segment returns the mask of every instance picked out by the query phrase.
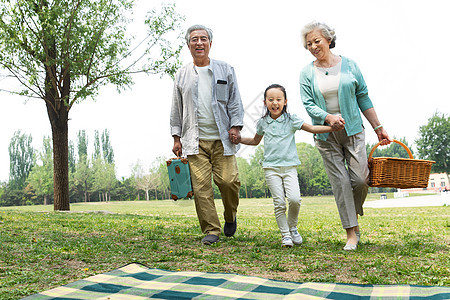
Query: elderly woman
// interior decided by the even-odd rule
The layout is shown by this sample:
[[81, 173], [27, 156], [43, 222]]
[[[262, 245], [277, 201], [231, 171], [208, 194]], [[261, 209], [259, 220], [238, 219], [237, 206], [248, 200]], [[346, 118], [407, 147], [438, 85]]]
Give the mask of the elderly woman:
[[328, 124], [336, 129], [344, 128], [345, 130], [319, 134], [315, 134], [315, 144], [322, 156], [326, 171], [331, 184], [343, 228], [347, 231], [347, 242], [343, 250], [356, 250], [360, 237], [358, 222], [358, 215], [363, 215], [363, 204], [367, 195], [368, 187], [367, 183], [368, 169], [365, 142], [365, 134], [360, 110], [364, 115], [384, 146], [392, 141], [378, 119], [377, 115], [368, 94], [368, 90], [362, 75], [356, 63], [348, 58], [333, 54], [330, 49], [334, 48], [336, 39], [335, 31], [324, 23], [314, 21], [306, 25], [302, 31], [303, 45], [315, 57], [314, 61], [303, 68], [300, 77], [300, 91], [304, 106], [311, 118], [314, 125]]

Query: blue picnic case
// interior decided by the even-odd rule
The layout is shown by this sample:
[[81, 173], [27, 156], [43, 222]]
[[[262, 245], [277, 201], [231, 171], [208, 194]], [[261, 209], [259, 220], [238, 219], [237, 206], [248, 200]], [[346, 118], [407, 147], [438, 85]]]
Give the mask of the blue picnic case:
[[190, 174], [189, 164], [187, 158], [174, 158], [166, 161], [168, 170], [172, 199], [177, 200], [181, 198], [190, 198], [193, 196], [193, 192]]

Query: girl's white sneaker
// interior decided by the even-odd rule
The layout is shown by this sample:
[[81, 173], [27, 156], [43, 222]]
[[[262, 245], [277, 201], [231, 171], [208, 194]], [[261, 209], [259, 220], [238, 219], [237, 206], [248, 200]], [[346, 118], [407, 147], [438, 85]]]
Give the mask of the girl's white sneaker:
[[301, 235], [298, 232], [297, 228], [295, 227], [294, 227], [290, 229], [290, 231], [291, 237], [294, 244], [298, 245], [302, 244], [303, 240]]
[[289, 247], [289, 248], [293, 246], [293, 242], [291, 237], [289, 236], [284, 236], [282, 239], [282, 247]]

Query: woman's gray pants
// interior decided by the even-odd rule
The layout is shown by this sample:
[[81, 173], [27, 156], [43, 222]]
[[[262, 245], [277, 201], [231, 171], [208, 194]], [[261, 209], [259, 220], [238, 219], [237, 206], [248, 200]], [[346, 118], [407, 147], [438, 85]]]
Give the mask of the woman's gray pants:
[[368, 189], [367, 181], [369, 173], [367, 161], [364, 128], [362, 132], [348, 137], [345, 130], [330, 133], [326, 141], [315, 139], [316, 146], [322, 157], [327, 174], [330, 181], [342, 224], [344, 229], [358, 226], [357, 214], [363, 216], [363, 204], [367, 195]]

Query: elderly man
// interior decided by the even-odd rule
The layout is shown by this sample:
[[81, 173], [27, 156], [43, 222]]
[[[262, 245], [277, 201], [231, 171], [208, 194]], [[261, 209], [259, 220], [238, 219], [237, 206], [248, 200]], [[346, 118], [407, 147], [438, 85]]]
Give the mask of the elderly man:
[[240, 184], [235, 154], [238, 150], [240, 139], [240, 130], [242, 129], [244, 112], [233, 67], [226, 63], [209, 58], [209, 53], [212, 43], [212, 30], [202, 25], [194, 25], [187, 30], [186, 39], [193, 61], [183, 67], [177, 72], [174, 83], [173, 98], [170, 122], [172, 135], [174, 139], [173, 153], [178, 156], [187, 155], [189, 161], [196, 209], [201, 229], [205, 236], [202, 240], [203, 244], [208, 245], [218, 242], [221, 231], [221, 227], [214, 201], [212, 178], [219, 188], [224, 208], [224, 236], [233, 236], [237, 228], [236, 215], [239, 199]]

